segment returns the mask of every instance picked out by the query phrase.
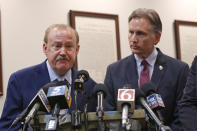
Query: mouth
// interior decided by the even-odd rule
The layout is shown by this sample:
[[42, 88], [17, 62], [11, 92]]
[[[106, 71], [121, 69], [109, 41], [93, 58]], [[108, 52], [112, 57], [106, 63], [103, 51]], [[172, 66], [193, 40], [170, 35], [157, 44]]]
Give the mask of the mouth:
[[134, 45], [130, 45], [131, 49], [134, 49], [135, 50], [139, 48], [138, 46]]

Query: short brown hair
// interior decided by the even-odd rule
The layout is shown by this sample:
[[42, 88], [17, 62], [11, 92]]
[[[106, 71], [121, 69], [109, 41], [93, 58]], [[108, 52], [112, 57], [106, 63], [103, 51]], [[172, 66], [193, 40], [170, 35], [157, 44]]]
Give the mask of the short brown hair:
[[139, 9], [134, 10], [130, 16], [129, 16], [128, 20], [129, 22], [134, 18], [145, 18], [149, 20], [151, 24], [151, 28], [153, 32], [154, 31], [156, 33], [161, 33], [162, 31], [162, 23], [160, 19], [159, 15], [155, 10], [151, 9], [141, 8], [137, 8]]
[[48, 40], [48, 36], [49, 32], [53, 29], [56, 28], [60, 29], [61, 28], [67, 29], [71, 29], [74, 33], [76, 37], [77, 45], [79, 42], [79, 36], [77, 31], [70, 26], [63, 24], [54, 24], [52, 25], [51, 25], [46, 29], [44, 37], [44, 41], [47, 45]]

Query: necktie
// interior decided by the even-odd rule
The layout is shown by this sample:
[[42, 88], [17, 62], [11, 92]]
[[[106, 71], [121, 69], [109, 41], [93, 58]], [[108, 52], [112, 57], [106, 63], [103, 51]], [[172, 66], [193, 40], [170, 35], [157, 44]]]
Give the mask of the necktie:
[[65, 79], [64, 80], [67, 84], [68, 88], [67, 89], [66, 87], [67, 91], [66, 90], [67, 94], [65, 94], [67, 101], [68, 107], [72, 106], [71, 105], [71, 99], [72, 101], [71, 94], [71, 86], [69, 82]]
[[141, 63], [142, 66], [143, 64], [143, 70], [141, 71], [140, 78], [140, 87], [146, 82], [150, 81], [149, 75], [149, 71], [148, 64], [146, 60], [143, 60]]

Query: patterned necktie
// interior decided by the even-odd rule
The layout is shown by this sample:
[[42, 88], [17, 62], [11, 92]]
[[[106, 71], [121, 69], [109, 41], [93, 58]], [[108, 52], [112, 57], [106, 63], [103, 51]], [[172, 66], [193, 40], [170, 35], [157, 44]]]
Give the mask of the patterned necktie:
[[72, 99], [71, 96], [71, 86], [69, 82], [65, 79], [64, 80], [67, 84], [68, 88], [66, 88], [67, 90], [66, 89], [67, 94], [65, 94], [68, 106], [70, 109]]
[[150, 81], [149, 75], [149, 71], [148, 64], [146, 60], [144, 60], [141, 62], [141, 66], [142, 64], [144, 68], [143, 69], [141, 72], [140, 77], [140, 87], [146, 82]]

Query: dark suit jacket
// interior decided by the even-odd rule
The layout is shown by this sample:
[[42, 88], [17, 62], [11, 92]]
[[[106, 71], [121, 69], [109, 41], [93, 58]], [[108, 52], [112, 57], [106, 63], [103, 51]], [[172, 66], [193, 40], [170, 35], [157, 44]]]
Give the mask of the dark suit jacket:
[[[157, 91], [161, 96], [164, 102], [165, 106], [165, 109], [161, 111], [163, 115], [165, 120], [165, 124], [171, 126], [171, 128], [175, 130], [179, 130], [180, 129], [179, 124], [180, 126], [180, 122], [178, 120], [178, 108], [177, 104], [178, 104], [180, 99], [181, 99], [183, 89], [184, 89], [189, 68], [187, 64], [175, 59], [165, 55], [158, 49], [158, 55], [155, 63], [153, 72], [151, 80], [156, 86], [157, 87]], [[108, 92], [105, 105], [105, 109], [108, 110], [116, 110], [117, 99], [118, 89], [123, 87], [125, 84], [129, 84], [134, 88], [138, 88], [138, 77], [136, 61], [133, 54], [119, 61], [108, 66], [106, 76], [104, 83], [108, 88]]]
[[[28, 105], [32, 99], [36, 94], [39, 90], [41, 88], [46, 84], [50, 82], [50, 80], [47, 67], [46, 65], [46, 61], [42, 63], [16, 72], [11, 75], [8, 84], [7, 91], [7, 95], [4, 106], [2, 114], [0, 121], [0, 131], [2, 131], [6, 130], [6, 131], [18, 114], [20, 114]], [[76, 79], [78, 71], [73, 68], [72, 69], [72, 86], [71, 95], [73, 99], [69, 111], [73, 110], [74, 106], [74, 92], [73, 94], [74, 89], [73, 84], [74, 86], [74, 80]], [[84, 90], [88, 93], [86, 94], [91, 94], [92, 90], [96, 83], [91, 79], [89, 79], [84, 85]], [[82, 112], [83, 110], [84, 104], [86, 103], [86, 99], [80, 94], [78, 94], [78, 107]], [[96, 103], [95, 101], [90, 104], [87, 111], [95, 111], [96, 109]], [[20, 126], [20, 124], [18, 124], [13, 130], [17, 130]]]
[[183, 127], [184, 131], [196, 131], [197, 129], [197, 73], [197, 55], [194, 59], [194, 60], [190, 69], [187, 81], [186, 86], [184, 90], [184, 92], [180, 105], [180, 120], [183, 125]]

